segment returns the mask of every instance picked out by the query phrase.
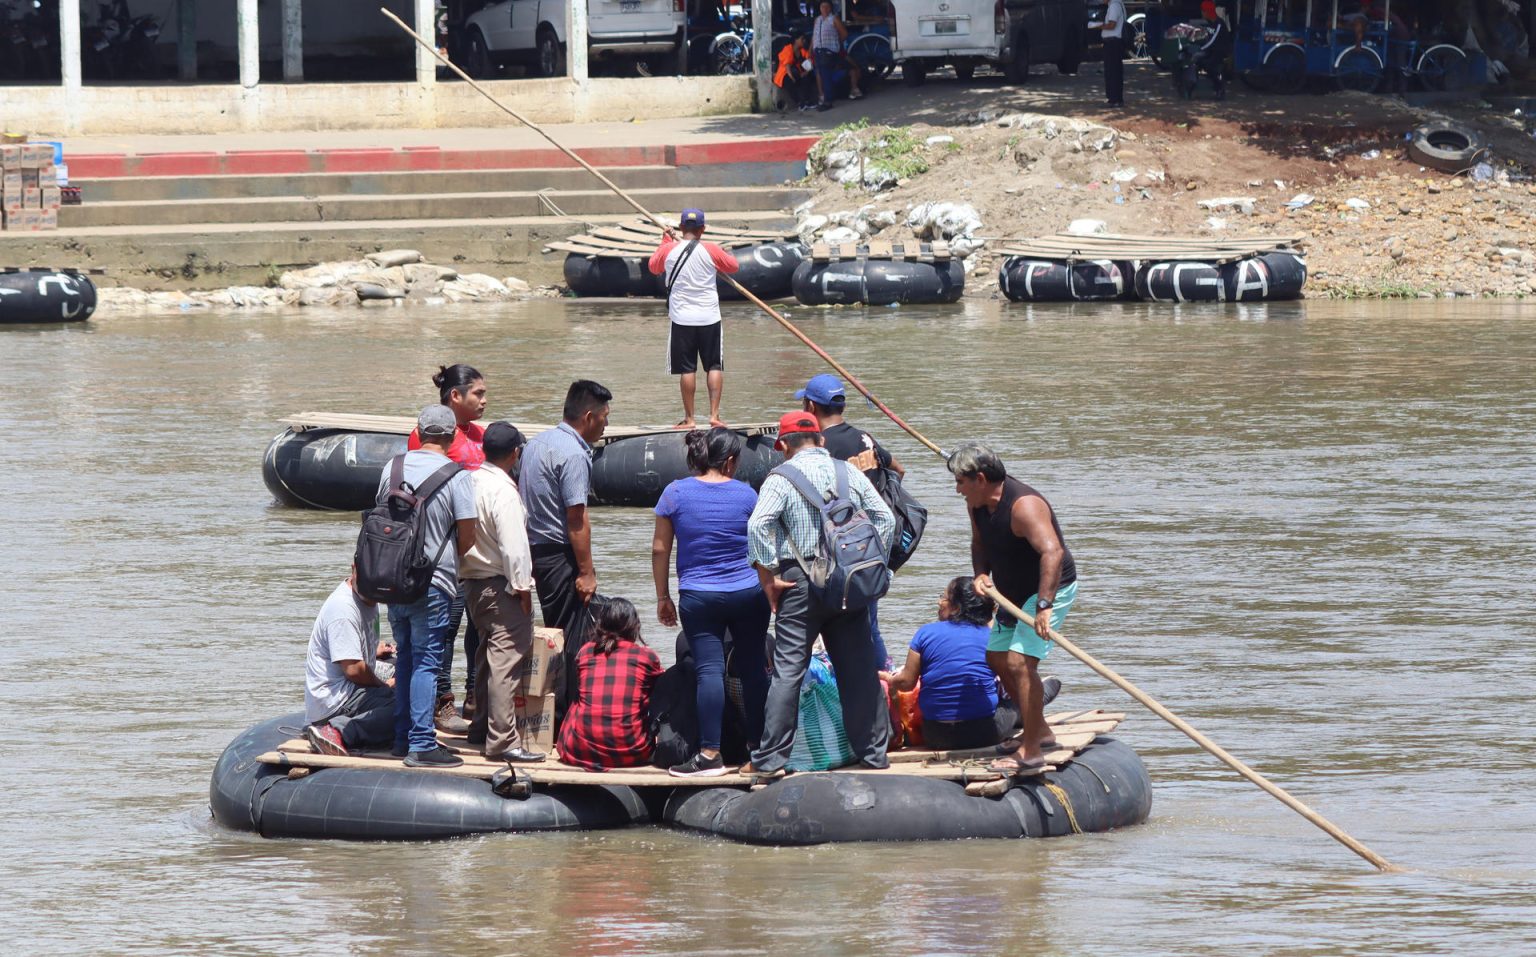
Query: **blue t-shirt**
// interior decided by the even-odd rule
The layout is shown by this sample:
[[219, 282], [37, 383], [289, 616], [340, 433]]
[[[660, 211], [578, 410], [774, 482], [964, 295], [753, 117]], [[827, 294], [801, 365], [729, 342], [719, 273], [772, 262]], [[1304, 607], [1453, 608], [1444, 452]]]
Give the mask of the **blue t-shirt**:
[[969, 720], [993, 715], [998, 705], [995, 676], [986, 663], [986, 650], [989, 634], [988, 626], [945, 621], [924, 625], [913, 637], [909, 647], [920, 655], [921, 663], [919, 705], [925, 719], [944, 721]]
[[706, 482], [696, 477], [675, 480], [664, 489], [655, 510], [656, 514], [672, 521], [677, 549], [676, 561], [680, 590], [715, 591], [734, 591], [758, 585], [758, 579], [748, 560], [747, 524], [757, 501], [757, 493], [741, 481]]

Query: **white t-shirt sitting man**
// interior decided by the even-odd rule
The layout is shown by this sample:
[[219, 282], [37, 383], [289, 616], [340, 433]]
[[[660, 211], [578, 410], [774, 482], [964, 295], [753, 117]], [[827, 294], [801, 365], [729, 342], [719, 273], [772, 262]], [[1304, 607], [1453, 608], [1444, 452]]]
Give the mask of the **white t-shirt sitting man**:
[[[391, 669], [376, 662], [380, 644], [378, 607], [355, 592], [353, 576], [336, 587], [321, 608], [312, 629], [306, 663], [305, 698], [306, 737], [320, 753], [345, 755], [348, 751], [390, 747], [394, 737], [394, 695]], [[380, 676], [381, 668], [390, 673]]]

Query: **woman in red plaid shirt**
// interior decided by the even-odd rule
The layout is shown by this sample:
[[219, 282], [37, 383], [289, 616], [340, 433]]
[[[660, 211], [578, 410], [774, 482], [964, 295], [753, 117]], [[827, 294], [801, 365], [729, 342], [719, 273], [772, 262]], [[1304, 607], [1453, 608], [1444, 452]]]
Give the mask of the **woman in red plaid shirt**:
[[596, 638], [581, 649], [576, 658], [580, 692], [562, 722], [558, 743], [559, 759], [565, 764], [597, 771], [650, 765], [653, 744], [648, 727], [650, 693], [662, 670], [656, 653], [643, 643], [639, 615], [630, 601], [617, 597], [607, 602], [596, 619]]

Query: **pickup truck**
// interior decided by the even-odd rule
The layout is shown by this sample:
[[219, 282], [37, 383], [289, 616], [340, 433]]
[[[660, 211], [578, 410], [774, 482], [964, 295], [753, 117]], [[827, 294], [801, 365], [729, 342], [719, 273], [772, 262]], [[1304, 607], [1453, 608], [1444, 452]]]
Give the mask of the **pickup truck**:
[[[526, 64], [537, 77], [558, 77], [566, 74], [566, 0], [503, 0], [486, 5], [464, 21], [459, 47], [463, 52], [466, 72], [477, 78], [492, 78], [502, 66], [513, 63]], [[593, 62], [604, 60], [633, 60], [641, 74], [679, 72], [683, 62], [684, 0], [588, 0], [589, 56]]]

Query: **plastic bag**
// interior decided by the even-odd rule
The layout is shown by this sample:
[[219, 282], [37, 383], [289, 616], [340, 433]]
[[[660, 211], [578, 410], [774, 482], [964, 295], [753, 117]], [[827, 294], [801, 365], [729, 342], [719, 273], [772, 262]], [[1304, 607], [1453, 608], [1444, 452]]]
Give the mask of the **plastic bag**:
[[813, 655], [800, 695], [798, 727], [787, 766], [790, 771], [823, 771], [851, 764], [855, 759], [844, 728], [840, 697], [829, 661], [824, 654]]

